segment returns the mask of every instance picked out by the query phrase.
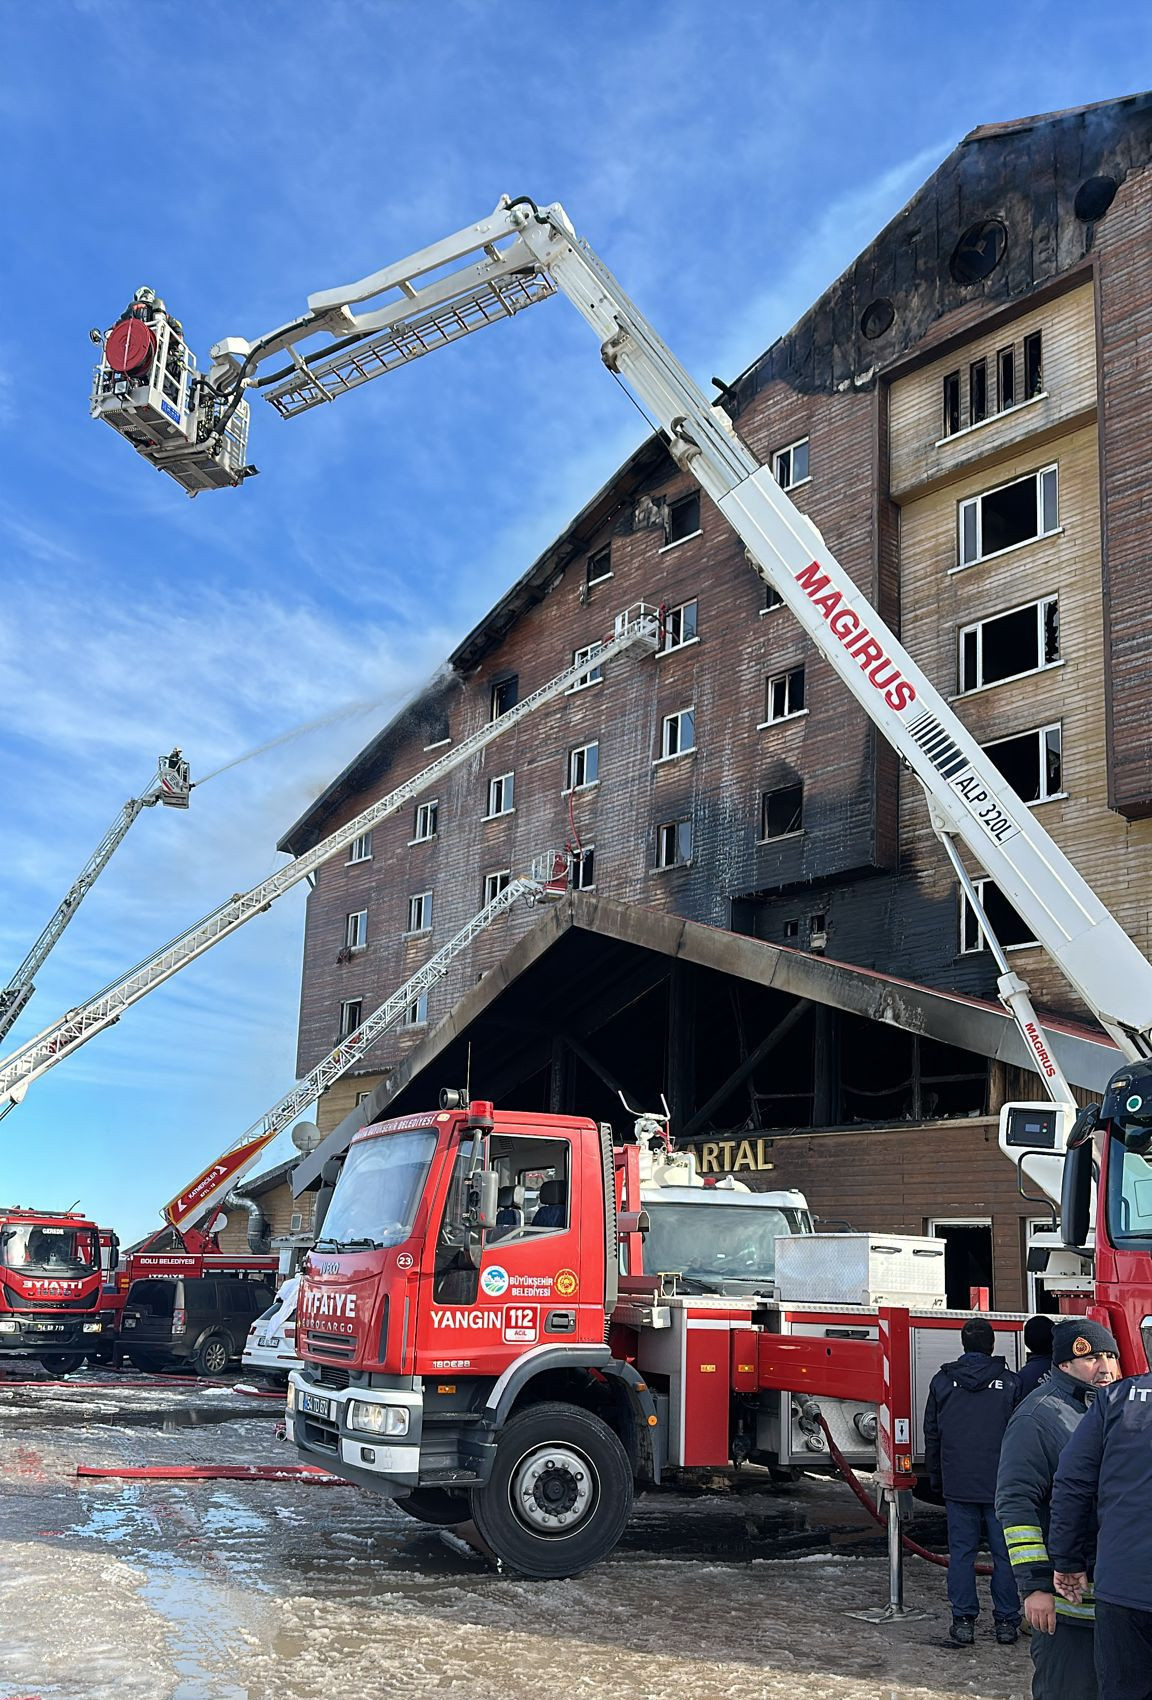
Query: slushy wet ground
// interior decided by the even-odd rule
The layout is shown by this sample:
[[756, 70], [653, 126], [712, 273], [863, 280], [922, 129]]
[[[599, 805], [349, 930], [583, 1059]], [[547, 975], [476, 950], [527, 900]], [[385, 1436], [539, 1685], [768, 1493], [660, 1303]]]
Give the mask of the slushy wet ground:
[[[887, 1562], [874, 1528], [844, 1485], [811, 1477], [778, 1491], [749, 1475], [737, 1489], [642, 1497], [623, 1543], [609, 1561], [575, 1581], [539, 1583], [500, 1575], [459, 1535], [431, 1530], [358, 1488], [277, 1481], [130, 1481], [76, 1477], [76, 1466], [294, 1465], [297, 1456], [275, 1437], [280, 1403], [243, 1395], [231, 1385], [80, 1372], [70, 1382], [17, 1385], [0, 1378], [0, 1700], [328, 1700], [418, 1700], [431, 1695], [486, 1700], [852, 1700], [1024, 1700], [1030, 1687], [1027, 1649], [996, 1647], [986, 1598], [975, 1649], [950, 1648], [943, 1571], [909, 1557], [906, 1600], [930, 1615], [897, 1626], [875, 1627], [845, 1615], [887, 1599]], [[943, 1519], [931, 1512], [913, 1526], [921, 1542], [941, 1544]]]

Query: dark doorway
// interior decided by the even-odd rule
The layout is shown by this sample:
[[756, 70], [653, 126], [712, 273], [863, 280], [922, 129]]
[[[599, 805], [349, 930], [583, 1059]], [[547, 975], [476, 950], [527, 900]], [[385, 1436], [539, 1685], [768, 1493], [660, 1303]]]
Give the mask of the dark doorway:
[[990, 1309], [994, 1307], [992, 1224], [988, 1222], [971, 1221], [932, 1221], [928, 1227], [932, 1236], [945, 1240], [945, 1276], [948, 1308], [960, 1310]]

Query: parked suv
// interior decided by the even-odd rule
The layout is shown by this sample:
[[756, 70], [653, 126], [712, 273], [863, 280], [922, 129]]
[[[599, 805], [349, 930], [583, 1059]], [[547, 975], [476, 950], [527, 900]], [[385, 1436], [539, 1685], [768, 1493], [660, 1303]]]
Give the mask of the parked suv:
[[121, 1322], [121, 1346], [134, 1366], [147, 1372], [178, 1363], [189, 1363], [202, 1375], [220, 1375], [241, 1355], [252, 1321], [273, 1302], [273, 1291], [264, 1282], [223, 1276], [206, 1277], [148, 1278], [134, 1281], [128, 1290]]
[[289, 1371], [302, 1367], [302, 1361], [296, 1351], [296, 1309], [300, 1277], [292, 1276], [284, 1280], [271, 1307], [256, 1318], [252, 1325], [242, 1356], [243, 1367], [258, 1370], [275, 1383], [286, 1385]]

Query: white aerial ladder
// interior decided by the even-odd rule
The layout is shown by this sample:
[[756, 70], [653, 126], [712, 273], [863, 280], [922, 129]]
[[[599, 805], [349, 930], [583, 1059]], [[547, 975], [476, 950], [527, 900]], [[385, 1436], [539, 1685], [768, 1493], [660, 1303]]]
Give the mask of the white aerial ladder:
[[155, 780], [141, 795], [126, 802], [120, 813], [67, 892], [48, 923], [5, 988], [0, 991], [0, 1040], [10, 1030], [35, 991], [35, 978], [89, 891], [134, 822], [142, 811], [157, 804], [187, 809], [192, 785], [187, 764], [178, 748], [159, 760]]
[[383, 1037], [449, 970], [453, 962], [488, 927], [522, 900], [530, 904], [556, 900], [567, 890], [568, 858], [561, 854], [540, 859], [531, 874], [516, 877], [493, 898], [381, 1005], [376, 1008], [296, 1085], [164, 1208], [161, 1215], [179, 1234], [212, 1213], [241, 1178], [248, 1173], [270, 1143]]
[[657, 610], [638, 602], [617, 615], [611, 632], [586, 655], [474, 733], [313, 847], [247, 892], [235, 896], [82, 1005], [71, 1010], [0, 1063], [0, 1117], [23, 1098], [30, 1084], [100, 1031], [119, 1019], [122, 1012], [235, 930], [383, 820], [396, 813], [444, 775], [476, 756], [542, 706], [585, 680], [589, 674], [635, 646], [651, 655], [658, 646], [660, 623]]
[[[991, 944], [995, 936], [958, 855], [961, 844], [994, 882], [1128, 1060], [1152, 1056], [1152, 967], [1028, 809], [828, 549], [817, 527], [791, 501], [655, 333], [559, 207], [504, 197], [490, 216], [355, 283], [314, 294], [301, 317], [255, 340], [230, 337], [214, 345], [208, 381], [220, 419], [252, 389], [261, 389], [282, 417], [292, 417], [560, 291], [569, 298], [599, 338], [603, 361], [632, 389], [664, 435], [675, 462], [693, 475], [742, 539], [751, 565], [775, 590], [926, 791], [930, 816]], [[1072, 1094], [1032, 1008], [1026, 986], [996, 946], [1000, 997], [1012, 1015], [1055, 1106], [1010, 1106], [1002, 1118], [1001, 1145], [1019, 1166], [1030, 1151], [1029, 1172], [1057, 1197], [1060, 1160], [1075, 1115]], [[283, 352], [289, 363], [260, 375], [266, 361]], [[317, 348], [301, 348], [319, 333], [336, 339]], [[165, 469], [180, 479], [178, 456], [166, 455]]]

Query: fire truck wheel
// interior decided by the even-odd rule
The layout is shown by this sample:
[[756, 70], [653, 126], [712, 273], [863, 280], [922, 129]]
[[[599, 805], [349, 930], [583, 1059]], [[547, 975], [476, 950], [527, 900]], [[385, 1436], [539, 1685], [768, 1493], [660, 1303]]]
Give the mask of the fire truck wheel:
[[40, 1355], [40, 1361], [43, 1368], [51, 1374], [65, 1376], [72, 1373], [81, 1366], [84, 1360], [83, 1354], [57, 1353], [49, 1353]]
[[450, 1527], [468, 1520], [471, 1515], [468, 1494], [436, 1488], [415, 1489], [403, 1498], [397, 1498], [394, 1502], [397, 1508], [422, 1523], [443, 1527]]
[[192, 1364], [199, 1375], [213, 1377], [223, 1374], [228, 1366], [230, 1357], [227, 1341], [216, 1334], [201, 1341], [192, 1355]]
[[551, 1401], [530, 1407], [513, 1417], [500, 1436], [490, 1481], [470, 1494], [472, 1517], [482, 1538], [509, 1570], [537, 1578], [563, 1578], [582, 1573], [613, 1551], [630, 1516], [633, 1497], [632, 1474], [626, 1452], [614, 1432], [599, 1418], [576, 1406]]

